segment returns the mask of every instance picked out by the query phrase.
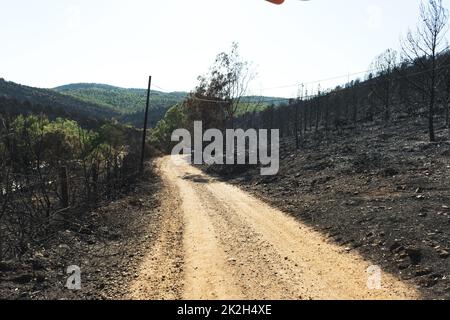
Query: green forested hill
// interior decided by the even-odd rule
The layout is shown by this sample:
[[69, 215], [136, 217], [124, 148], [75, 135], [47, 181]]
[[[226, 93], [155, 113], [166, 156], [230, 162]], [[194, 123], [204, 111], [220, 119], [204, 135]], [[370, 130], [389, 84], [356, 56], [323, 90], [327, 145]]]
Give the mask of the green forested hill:
[[[96, 121], [114, 118], [123, 123], [128, 123], [137, 127], [143, 127], [144, 112], [147, 89], [128, 89], [102, 84], [84, 84], [86, 83], [64, 85], [53, 89], [41, 89], [22, 85], [0, 79], [0, 112], [5, 112], [17, 114], [44, 113], [50, 118], [63, 117], [77, 120], [81, 123], [91, 123]], [[179, 92], [167, 93], [159, 91], [151, 91], [151, 102], [148, 122], [150, 127], [154, 127], [164, 116], [168, 109], [180, 102], [187, 96], [187, 92]], [[265, 105], [272, 103], [278, 104], [285, 101], [279, 99], [275, 101], [269, 97], [245, 97], [242, 102], [258, 102], [258, 104], [247, 105], [246, 111], [260, 110]]]
[[[55, 88], [54, 90], [83, 100], [89, 102], [109, 107], [117, 110], [124, 114], [122, 118], [132, 119], [143, 111], [146, 103], [147, 89], [128, 89], [102, 84], [79, 83], [66, 85]], [[174, 92], [168, 93], [152, 90], [151, 95], [150, 113], [160, 114], [162, 111], [162, 116], [171, 107], [182, 101], [189, 94], [186, 92]], [[248, 111], [259, 110], [270, 104], [278, 105], [283, 103], [287, 103], [289, 99], [269, 97], [260, 96], [249, 96], [242, 99], [243, 104], [246, 104], [249, 109]]]
[[[115, 110], [121, 113], [118, 119], [122, 122], [131, 124], [137, 127], [143, 127], [144, 111], [146, 103], [147, 89], [128, 89], [102, 84], [79, 83], [61, 86], [53, 89], [58, 92], [84, 101], [90, 103], [101, 105]], [[180, 102], [186, 97], [187, 93], [181, 92], [166, 93], [152, 90], [151, 97], [148, 123], [150, 127], [154, 127], [158, 121], [162, 119], [169, 108]]]
[[[71, 84], [58, 87], [54, 89], [55, 91], [81, 99], [85, 101], [106, 106], [117, 110], [123, 113], [132, 113], [141, 111], [145, 108], [147, 91], [146, 89], [128, 89], [102, 84], [89, 84], [82, 83], [78, 84]], [[181, 101], [182, 101], [187, 94], [182, 92], [168, 93], [157, 91], [151, 91], [151, 109], [167, 109]]]
[[0, 113], [5, 114], [19, 114], [42, 113], [46, 115], [50, 118], [63, 117], [77, 120], [81, 123], [90, 123], [113, 118], [118, 118], [122, 115], [116, 110], [107, 106], [85, 101], [74, 97], [59, 93], [53, 90], [43, 89], [26, 86], [0, 79]]

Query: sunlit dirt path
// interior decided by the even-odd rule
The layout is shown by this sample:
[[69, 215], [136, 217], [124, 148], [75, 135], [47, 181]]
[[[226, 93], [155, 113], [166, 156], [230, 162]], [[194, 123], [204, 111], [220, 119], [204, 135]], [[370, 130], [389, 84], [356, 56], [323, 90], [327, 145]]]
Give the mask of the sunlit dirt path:
[[167, 198], [163, 207], [166, 212], [166, 228], [144, 262], [139, 276], [131, 286], [130, 297], [134, 299], [326, 299], [415, 299], [421, 297], [414, 288], [386, 273], [382, 273], [382, 287], [378, 290], [369, 289], [367, 283], [369, 275], [366, 271], [372, 264], [354, 252], [348, 252], [343, 248], [328, 241], [324, 236], [280, 211], [273, 208], [236, 187], [217, 180], [203, 173], [180, 158], [175, 161], [169, 156], [159, 159], [158, 166], [166, 187]]

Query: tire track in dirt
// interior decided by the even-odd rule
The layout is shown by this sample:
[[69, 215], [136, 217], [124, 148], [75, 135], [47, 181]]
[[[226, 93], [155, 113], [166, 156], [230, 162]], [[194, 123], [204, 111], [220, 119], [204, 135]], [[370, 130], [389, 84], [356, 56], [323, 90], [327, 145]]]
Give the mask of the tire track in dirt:
[[292, 283], [298, 282], [298, 277], [292, 273], [292, 269], [287, 269], [285, 265], [279, 265], [277, 261], [282, 261], [283, 259], [270, 243], [264, 240], [263, 236], [254, 231], [232, 208], [223, 202], [208, 190], [207, 186], [199, 185], [196, 190], [200, 196], [203, 203], [210, 208], [207, 212], [217, 231], [216, 235], [219, 240], [222, 247], [227, 256], [227, 261], [231, 274], [235, 280], [236, 284], [241, 287], [241, 291], [245, 293], [243, 298], [250, 299], [264, 300], [271, 299], [304, 299], [305, 297], [292, 290]]
[[[382, 274], [382, 288], [378, 290], [370, 290], [367, 286], [368, 275], [367, 270], [372, 264], [366, 261], [354, 252], [348, 252], [343, 248], [331, 243], [322, 235], [292, 218], [250, 196], [233, 186], [218, 181], [212, 186], [208, 186], [210, 193], [222, 203], [226, 203], [231, 207], [233, 212], [238, 215], [270, 244], [278, 254], [271, 256], [285, 273], [276, 274], [275, 278], [282, 278], [287, 274], [288, 278], [293, 280], [289, 284], [289, 290], [294, 289], [307, 299], [400, 299], [417, 298], [418, 295], [415, 290], [387, 273]], [[229, 199], [227, 195], [233, 195], [233, 200]]]
[[[128, 298], [135, 300], [174, 300], [182, 298], [183, 288], [183, 260], [184, 254], [182, 245], [183, 241], [183, 231], [184, 221], [182, 220], [183, 214], [181, 210], [182, 201], [178, 194], [178, 189], [170, 182], [163, 180], [164, 187], [159, 196], [162, 200], [162, 204], [161, 208], [163, 216], [158, 238], [154, 243], [144, 259], [137, 277], [131, 284], [129, 289]], [[161, 163], [158, 163], [157, 172], [162, 175]]]
[[206, 202], [201, 201], [201, 195], [186, 175], [177, 179], [179, 172], [173, 167], [170, 161], [163, 164], [168, 174], [168, 180], [174, 181], [178, 188], [182, 201], [182, 210], [184, 214], [184, 241], [183, 245], [185, 254], [185, 283], [183, 297], [187, 299], [240, 299], [243, 297], [241, 292], [234, 282], [226, 265], [226, 258], [224, 252], [219, 246], [216, 229], [212, 223], [210, 217], [207, 213], [209, 209]]

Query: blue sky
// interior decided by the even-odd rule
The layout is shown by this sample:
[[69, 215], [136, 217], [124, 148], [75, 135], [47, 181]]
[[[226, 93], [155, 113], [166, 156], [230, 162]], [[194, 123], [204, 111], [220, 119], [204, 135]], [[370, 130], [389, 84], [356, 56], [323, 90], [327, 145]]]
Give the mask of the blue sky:
[[[146, 87], [147, 75], [152, 74], [156, 85], [168, 91], [190, 90], [195, 86], [197, 76], [207, 71], [217, 53], [228, 49], [233, 41], [239, 42], [242, 56], [253, 63], [258, 74], [252, 84], [250, 93], [281, 96], [294, 96], [298, 89], [293, 84], [318, 80], [366, 70], [375, 56], [388, 48], [399, 49], [399, 37], [416, 24], [420, 0], [312, 0], [308, 2], [289, 0], [279, 7], [262, 0], [104, 0], [0, 0], [0, 76], [8, 80], [38, 87], [52, 87], [73, 82], [95, 82], [127, 87]], [[339, 80], [322, 82], [323, 87], [346, 81], [345, 77]], [[446, 7], [450, 7], [450, 0], [444, 0]], [[309, 90], [317, 90], [311, 84]]]

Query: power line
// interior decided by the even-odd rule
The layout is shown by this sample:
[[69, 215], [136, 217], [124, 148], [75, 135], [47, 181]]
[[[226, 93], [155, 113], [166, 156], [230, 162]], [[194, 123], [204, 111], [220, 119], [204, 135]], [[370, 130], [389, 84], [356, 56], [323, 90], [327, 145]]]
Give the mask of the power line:
[[173, 91], [169, 91], [157, 85], [153, 84], [153, 88], [154, 87], [163, 91], [167, 92], [171, 92]]
[[[265, 90], [269, 90], [273, 89], [282, 88], [299, 87], [297, 86], [319, 83], [327, 81], [340, 79], [345, 78], [352, 76], [373, 72], [379, 69], [368, 69], [368, 70], [357, 72], [325, 79], [301, 83], [293, 85], [281, 86], [270, 88], [262, 89]], [[294, 98], [288, 98], [278, 97], [280, 98], [260, 99], [252, 101], [248, 99], [244, 103], [261, 103], [268, 104], [266, 103], [285, 102]], [[386, 81], [393, 81], [401, 79], [415, 76], [427, 73], [434, 70], [431, 68], [426, 70], [421, 71], [385, 80]], [[205, 98], [200, 98], [193, 96], [189, 96], [188, 99], [204, 102], [222, 104], [228, 104], [231, 102], [229, 101], [214, 100]], [[345, 87], [338, 89], [339, 85], [334, 89], [329, 89], [328, 92], [324, 92], [320, 95], [325, 95], [328, 93], [341, 91], [347, 89]], [[311, 94], [302, 97], [306, 100], [314, 98], [319, 96], [319, 94]], [[450, 63], [436, 68], [436, 70], [440, 70], [445, 69], [450, 67]], [[370, 82], [363, 83], [358, 84], [361, 88], [361, 86], [370, 85]], [[154, 86], [164, 91], [170, 92], [156, 85]], [[394, 70], [402, 66], [398, 65], [392, 69]]]
[[348, 78], [348, 77], [357, 75], [364, 74], [375, 71], [378, 69], [368, 69], [368, 70], [352, 73], [348, 73], [344, 75], [337, 76], [323, 79], [306, 82], [300, 82], [295, 84], [278, 86], [269, 88], [264, 88], [260, 90], [271, 90], [289, 88], [297, 87], [303, 85], [313, 84], [320, 83], [328, 81], [341, 79], [344, 78]]
[[221, 104], [228, 104], [233, 102], [231, 101], [215, 100], [201, 98], [195, 97], [190, 96], [192, 97], [188, 97], [188, 99], [199, 101], [206, 102], [216, 103]]

